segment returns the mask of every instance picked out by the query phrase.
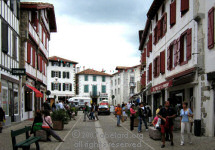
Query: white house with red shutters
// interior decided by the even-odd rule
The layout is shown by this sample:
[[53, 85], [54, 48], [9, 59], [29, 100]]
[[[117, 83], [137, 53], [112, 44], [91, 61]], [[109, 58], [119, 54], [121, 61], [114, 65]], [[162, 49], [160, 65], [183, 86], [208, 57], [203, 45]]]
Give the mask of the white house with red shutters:
[[47, 68], [49, 49], [49, 44], [51, 32], [56, 32], [57, 30], [56, 22], [55, 18], [54, 5], [47, 3], [25, 2], [21, 2], [20, 7], [21, 8], [20, 13], [20, 35], [21, 39], [20, 46], [20, 68], [26, 68], [26, 75], [23, 79], [22, 96], [21, 102], [22, 106], [21, 110], [22, 114], [22, 120], [32, 118], [34, 111], [41, 109], [42, 103], [46, 100], [47, 82]]
[[12, 121], [13, 122], [19, 122], [21, 119], [19, 97], [19, 87], [20, 83], [19, 80], [19, 76], [15, 75], [12, 75], [12, 68], [19, 68], [19, 60], [20, 62], [19, 53], [19, 40], [20, 42], [19, 33], [19, 17], [20, 19], [19, 10], [20, 2], [17, 0], [10, 0], [12, 1], [5, 0], [1, 0], [0, 3], [0, 30], [1, 34], [0, 41], [0, 50], [1, 48], [0, 55], [0, 104], [3, 109], [5, 112], [6, 117], [6, 121], [5, 125], [10, 125]]
[[[142, 83], [142, 96], [145, 102], [149, 103], [152, 107], [153, 116], [159, 105], [163, 105], [165, 101], [169, 99], [171, 104], [177, 111], [178, 116], [180, 108], [183, 101], [187, 101], [194, 114], [194, 119], [201, 123], [201, 128], [195, 124], [198, 129], [197, 131], [193, 130], [196, 135], [200, 130], [202, 134], [209, 136], [214, 136], [215, 122], [215, 102], [214, 98], [215, 76], [215, 66], [213, 62], [215, 58], [214, 37], [214, 12], [215, 0], [158, 0], [160, 1], [154, 0], [147, 14], [147, 21], [144, 30], [139, 31], [140, 39], [139, 51], [140, 49], [142, 54], [141, 60], [142, 72], [141, 85]], [[176, 117], [176, 127], [179, 123]]]

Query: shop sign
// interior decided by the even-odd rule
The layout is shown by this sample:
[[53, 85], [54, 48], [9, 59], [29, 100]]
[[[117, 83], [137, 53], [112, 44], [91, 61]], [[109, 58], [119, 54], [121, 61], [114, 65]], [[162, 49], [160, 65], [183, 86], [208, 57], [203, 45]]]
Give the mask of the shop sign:
[[102, 93], [100, 97], [108, 97], [108, 94], [106, 93]]
[[26, 75], [26, 69], [24, 68], [12, 68], [12, 75]]
[[168, 81], [167, 81], [152, 87], [151, 90], [151, 92], [154, 92], [159, 91], [168, 87], [171, 87], [172, 85], [172, 80]]

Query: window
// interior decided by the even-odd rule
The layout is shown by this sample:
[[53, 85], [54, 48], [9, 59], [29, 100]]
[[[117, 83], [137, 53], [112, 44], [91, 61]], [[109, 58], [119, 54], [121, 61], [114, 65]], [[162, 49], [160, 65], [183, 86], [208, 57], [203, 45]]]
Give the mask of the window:
[[84, 93], [89, 93], [89, 85], [84, 85]]
[[120, 88], [118, 88], [118, 94], [120, 94]]
[[174, 69], [174, 68], [177, 64], [177, 60], [176, 60], [178, 56], [177, 55], [177, 45], [175, 44], [177, 44], [176, 40], [172, 42], [168, 48], [167, 53], [167, 69], [170, 70]]
[[[31, 64], [31, 43], [28, 42], [27, 45], [27, 63], [30, 64]], [[40, 58], [40, 57], [39, 56], [39, 58]], [[39, 64], [39, 63], [38, 62], [38, 64]]]
[[188, 10], [189, 10], [189, 0], [181, 0], [181, 16], [185, 15]]
[[63, 72], [63, 78], [65, 78], [69, 79], [70, 77], [70, 73], [68, 72]]
[[104, 85], [102, 85], [102, 93], [106, 93], [106, 86]]
[[115, 78], [115, 85], [117, 85], [117, 80]]
[[52, 79], [54, 77], [62, 78], [61, 77], [61, 72], [59, 71], [52, 71], [51, 74]]
[[96, 76], [94, 74], [93, 79], [93, 81], [96, 81]]
[[13, 34], [12, 43], [13, 44], [12, 49], [12, 55], [13, 59], [17, 60], [17, 36], [14, 32]]
[[118, 78], [118, 85], [120, 85], [120, 78]]
[[51, 89], [52, 91], [56, 90], [61, 91], [61, 83], [51, 83]]
[[146, 85], [146, 71], [144, 71], [143, 75], [142, 73], [141, 82], [141, 84], [144, 88]]
[[209, 10], [208, 15], [208, 48], [210, 49], [214, 48], [214, 7], [213, 7]]
[[148, 81], [152, 81], [152, 63], [149, 64], [148, 75]]
[[65, 90], [68, 91], [70, 90], [70, 88], [69, 84], [65, 84]]
[[176, 0], [174, 0], [170, 5], [170, 26], [173, 27], [176, 23]]
[[63, 83], [63, 91], [72, 91], [72, 84], [68, 83]]
[[60, 68], [61, 64], [60, 62], [59, 62], [52, 62], [52, 66], [59, 66]]
[[8, 24], [6, 22], [2, 21], [2, 22], [1, 26], [2, 24], [1, 31], [1, 38], [2, 48], [2, 52], [6, 53], [7, 55], [8, 51]]
[[63, 67], [70, 67], [70, 63], [68, 63], [64, 62], [63, 65]]
[[88, 81], [88, 75], [85, 75], [84, 78], [85, 81]]
[[130, 90], [130, 94], [134, 94], [134, 88], [131, 88]]
[[165, 50], [161, 52], [160, 55], [160, 73], [163, 74], [165, 73]]
[[104, 76], [102, 76], [102, 82], [105, 82], [106, 81], [106, 77]]
[[154, 61], [154, 65], [153, 63], [154, 67], [153, 65], [154, 68], [154, 72], [153, 70], [154, 76], [154, 77], [158, 77], [160, 73], [160, 57], [159, 56], [155, 58]]
[[174, 44], [171, 48], [170, 52], [171, 58], [171, 69], [175, 68], [174, 67], [174, 61], [175, 63], [174, 56], [174, 52], [175, 46]]
[[115, 89], [115, 96], [117, 93], [117, 89]]
[[130, 82], [133, 83], [135, 82], [134, 77], [130, 77]]

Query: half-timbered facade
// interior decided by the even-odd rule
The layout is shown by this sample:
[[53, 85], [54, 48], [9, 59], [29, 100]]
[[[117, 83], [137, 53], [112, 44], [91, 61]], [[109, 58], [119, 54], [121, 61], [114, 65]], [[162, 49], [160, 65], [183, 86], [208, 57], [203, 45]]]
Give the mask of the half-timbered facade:
[[19, 77], [14, 75], [12, 75], [12, 68], [19, 68], [19, 53], [18, 49], [19, 41], [19, 8], [20, 4], [19, 0], [1, 0], [0, 3], [0, 36], [1, 34], [0, 43], [0, 50], [1, 48], [0, 57], [0, 104], [5, 112], [6, 116], [6, 125], [8, 125], [12, 122], [20, 121], [20, 113], [19, 92], [18, 90], [19, 86]]
[[20, 49], [20, 68], [26, 68], [26, 76], [23, 80], [22, 97], [21, 104], [22, 102], [22, 119], [33, 118], [33, 111], [41, 109], [42, 104], [46, 98], [47, 82], [47, 69], [49, 49], [49, 44], [51, 32], [56, 32], [57, 30], [55, 16], [54, 7], [52, 4], [46, 3], [24, 2], [21, 2], [20, 7], [21, 5], [20, 20], [20, 34], [21, 38]]
[[[213, 63], [215, 56], [213, 51], [214, 47], [214, 8], [215, 0], [210, 0], [203, 1], [199, 0], [160, 0], [158, 1], [154, 0], [147, 14], [147, 21], [144, 30], [140, 31], [140, 45], [139, 50], [141, 50], [142, 74], [141, 85], [142, 83], [144, 101], [152, 105], [152, 111], [154, 114], [159, 105], [163, 105], [165, 101], [169, 98], [171, 105], [176, 108], [178, 114], [183, 101], [187, 101], [190, 108], [194, 111], [194, 120], [201, 120], [201, 130], [204, 135], [214, 136], [214, 90], [211, 90], [210, 86], [214, 80], [213, 74], [215, 67]], [[207, 76], [210, 76], [210, 82], [207, 81]], [[212, 111], [212, 115], [208, 113]], [[176, 127], [180, 123], [176, 123]]]

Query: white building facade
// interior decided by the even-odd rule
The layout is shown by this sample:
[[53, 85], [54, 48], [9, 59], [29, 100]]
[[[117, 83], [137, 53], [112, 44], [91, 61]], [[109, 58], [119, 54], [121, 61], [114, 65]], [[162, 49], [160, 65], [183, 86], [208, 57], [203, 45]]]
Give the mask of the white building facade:
[[75, 84], [76, 77], [76, 66], [78, 63], [74, 61], [69, 60], [55, 56], [51, 57], [49, 57], [49, 62], [47, 70], [47, 75], [48, 79], [47, 88], [51, 93], [51, 94], [48, 98], [50, 99], [51, 103], [58, 101], [56, 100], [61, 100], [65, 101], [69, 98], [73, 97], [77, 94], [75, 93], [76, 83]]
[[[165, 101], [169, 98], [171, 105], [176, 108], [178, 116], [179, 114], [180, 107], [183, 101], [187, 101], [194, 114], [194, 119], [201, 122], [201, 134], [208, 136], [214, 136], [214, 106], [214, 91], [211, 87], [214, 80], [213, 73], [215, 69], [215, 65], [213, 65], [213, 61], [215, 58], [213, 48], [214, 34], [212, 38], [208, 31], [211, 25], [214, 25], [214, 18], [208, 19], [211, 12], [213, 12], [215, 1], [211, 0], [202, 1], [200, 0], [162, 0], [160, 1], [154, 1], [147, 14], [148, 19], [146, 23], [144, 31], [140, 33], [140, 46], [139, 48], [142, 52], [142, 72], [141, 83], [144, 90], [142, 93], [143, 100], [152, 106], [152, 111], [154, 114], [159, 105], [163, 105]], [[208, 40], [209, 36], [212, 41]], [[206, 78], [209, 76], [210, 81]], [[210, 30], [214, 33], [214, 29]]]
[[20, 16], [19, 12], [20, 4], [19, 0], [1, 0], [0, 3], [0, 36], [1, 34], [0, 43], [0, 50], [1, 48], [0, 57], [0, 69], [1, 67], [0, 74], [0, 104], [5, 112], [6, 116], [6, 125], [10, 125], [12, 121], [13, 122], [17, 122], [21, 120], [20, 105], [19, 98], [20, 94], [19, 87], [20, 83], [19, 81], [19, 77], [15, 75], [12, 75], [12, 68], [19, 68], [19, 59], [20, 61], [19, 54], [19, 40], [20, 42], [19, 35], [19, 20]]
[[113, 74], [113, 76], [111, 79], [111, 93], [113, 96], [112, 103], [113, 105], [122, 104], [122, 102], [126, 103], [130, 101], [134, 101], [138, 100], [140, 102], [141, 100], [139, 96], [140, 90], [140, 66], [138, 65], [139, 66], [129, 67], [116, 67], [117, 73]]
[[111, 102], [111, 83], [110, 83], [112, 75], [102, 72], [91, 69], [88, 69], [77, 73], [76, 77], [77, 75], [77, 91], [76, 93], [78, 97], [88, 97], [92, 98], [92, 102], [94, 103], [94, 102], [98, 104], [99, 103], [103, 100], [108, 100], [110, 104]]

